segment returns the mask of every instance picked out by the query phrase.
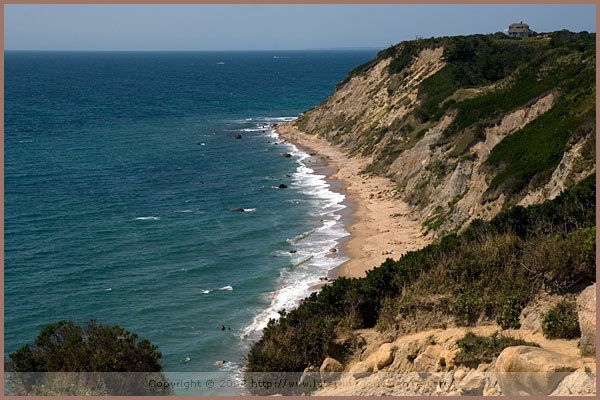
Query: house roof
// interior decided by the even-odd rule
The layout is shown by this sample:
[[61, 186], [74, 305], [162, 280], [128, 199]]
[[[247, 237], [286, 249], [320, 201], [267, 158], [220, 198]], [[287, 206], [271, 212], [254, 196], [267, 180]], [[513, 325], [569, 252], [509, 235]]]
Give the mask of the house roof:
[[522, 26], [528, 28], [529, 28], [529, 25], [525, 23], [521, 22], [519, 23], [513, 23], [509, 25], [509, 27], [513, 27]]
[[531, 31], [528, 24], [521, 22], [519, 23], [514, 23], [510, 25], [509, 26], [509, 32], [531, 32]]

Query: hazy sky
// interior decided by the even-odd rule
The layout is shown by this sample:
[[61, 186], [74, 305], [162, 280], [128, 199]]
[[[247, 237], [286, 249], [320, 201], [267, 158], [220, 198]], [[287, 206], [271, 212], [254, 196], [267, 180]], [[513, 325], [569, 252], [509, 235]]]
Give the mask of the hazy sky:
[[416, 35], [425, 37], [497, 32], [506, 29], [509, 23], [523, 21], [537, 32], [564, 29], [595, 32], [595, 5], [15, 5], [5, 5], [5, 49], [37, 50], [223, 50], [298, 49], [352, 47], [385, 47], [403, 40], [414, 39]]

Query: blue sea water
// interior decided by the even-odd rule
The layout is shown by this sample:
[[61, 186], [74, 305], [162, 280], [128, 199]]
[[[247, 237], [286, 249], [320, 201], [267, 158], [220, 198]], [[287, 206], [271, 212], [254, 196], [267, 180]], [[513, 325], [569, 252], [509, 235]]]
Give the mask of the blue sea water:
[[[374, 51], [206, 52], [5, 52], [5, 355], [34, 340], [43, 325], [65, 319], [84, 323], [93, 317], [106, 324], [117, 324], [159, 345], [167, 372], [206, 372], [222, 377], [240, 372], [245, 352], [267, 322], [279, 309], [293, 307], [326, 272], [342, 260], [324, 256], [346, 232], [338, 216], [344, 196], [331, 190], [323, 178], [308, 167], [305, 153], [279, 140], [268, 124], [289, 120], [324, 100], [350, 69], [374, 56]], [[246, 213], [231, 212], [231, 208], [245, 208]], [[280, 157], [282, 152], [292, 152], [293, 158]], [[276, 189], [281, 182], [289, 188]]]

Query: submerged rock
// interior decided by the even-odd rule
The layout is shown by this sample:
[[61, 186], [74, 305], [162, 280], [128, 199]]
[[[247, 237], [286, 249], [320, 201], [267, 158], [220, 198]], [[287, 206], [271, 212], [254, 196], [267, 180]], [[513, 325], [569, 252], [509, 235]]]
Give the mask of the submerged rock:
[[287, 158], [291, 157], [291, 154], [287, 153], [283, 153], [282, 156]]
[[236, 139], [242, 139], [242, 135], [241, 134], [237, 134], [233, 137]]

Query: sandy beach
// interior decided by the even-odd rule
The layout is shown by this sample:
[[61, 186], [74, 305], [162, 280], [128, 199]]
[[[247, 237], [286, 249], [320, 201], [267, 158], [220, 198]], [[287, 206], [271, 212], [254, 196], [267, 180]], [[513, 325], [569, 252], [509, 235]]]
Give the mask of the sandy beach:
[[407, 252], [421, 248], [430, 242], [421, 235], [421, 227], [415, 216], [411, 214], [409, 205], [398, 198], [393, 181], [384, 177], [366, 175], [359, 172], [371, 162], [368, 158], [350, 157], [339, 148], [318, 137], [303, 133], [291, 124], [279, 124], [275, 128], [281, 139], [292, 143], [319, 157], [325, 165], [331, 168], [329, 179], [341, 181], [342, 190], [352, 204], [351, 223], [349, 227], [350, 238], [343, 243], [342, 250], [350, 259], [338, 267], [336, 275], [346, 277], [362, 277], [370, 269], [381, 264], [387, 258], [397, 259]]

